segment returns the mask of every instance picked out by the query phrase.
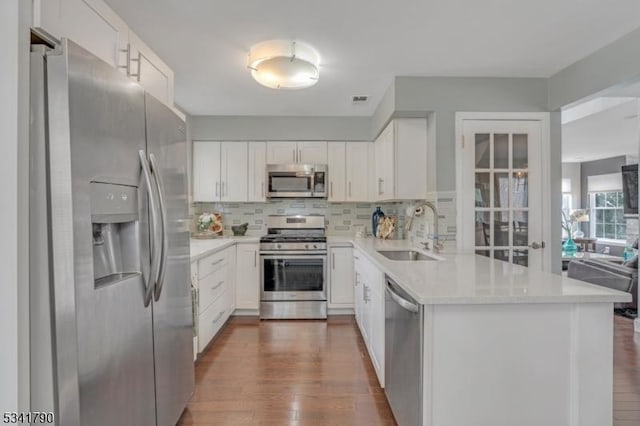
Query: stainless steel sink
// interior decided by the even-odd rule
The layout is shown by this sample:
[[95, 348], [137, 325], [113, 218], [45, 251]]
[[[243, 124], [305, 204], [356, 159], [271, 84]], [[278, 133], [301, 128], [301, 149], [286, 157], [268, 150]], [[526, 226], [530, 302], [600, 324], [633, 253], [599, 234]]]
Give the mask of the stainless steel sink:
[[398, 261], [434, 261], [439, 260], [419, 252], [411, 250], [381, 250], [377, 252], [391, 260]]

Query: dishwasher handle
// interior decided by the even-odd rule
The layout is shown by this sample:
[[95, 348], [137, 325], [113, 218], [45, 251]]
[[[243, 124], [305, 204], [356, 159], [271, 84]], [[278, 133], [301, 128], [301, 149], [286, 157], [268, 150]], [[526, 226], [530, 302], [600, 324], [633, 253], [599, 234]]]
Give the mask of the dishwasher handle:
[[415, 313], [419, 313], [419, 307], [418, 305], [407, 300], [402, 297], [395, 292], [390, 282], [387, 281], [386, 290], [387, 294], [399, 305], [406, 310]]

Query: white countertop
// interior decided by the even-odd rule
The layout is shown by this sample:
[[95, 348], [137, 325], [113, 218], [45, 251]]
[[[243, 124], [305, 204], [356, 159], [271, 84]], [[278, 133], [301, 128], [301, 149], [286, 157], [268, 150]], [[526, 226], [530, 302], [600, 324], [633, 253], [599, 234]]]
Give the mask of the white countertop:
[[[427, 251], [418, 250], [405, 240], [381, 240], [370, 238], [352, 240], [355, 247], [421, 304], [486, 304], [509, 303], [577, 303], [600, 302], [631, 302], [630, 294], [549, 273], [542, 272], [473, 254], [434, 254]], [[376, 251], [381, 250], [398, 250], [411, 249], [442, 259], [437, 261], [391, 261]]]
[[244, 243], [259, 243], [260, 236], [222, 236], [224, 237], [209, 239], [190, 239], [190, 259], [192, 262], [221, 250], [237, 243], [241, 244]]
[[[485, 304], [508, 303], [577, 303], [600, 302], [631, 302], [630, 294], [549, 273], [538, 271], [472, 254], [437, 254], [418, 249], [406, 240], [381, 240], [372, 238], [328, 237], [328, 245], [352, 245], [361, 250], [363, 254], [421, 304]], [[191, 239], [190, 247], [191, 251], [190, 260], [194, 261], [236, 244], [249, 243], [259, 243], [260, 236], [249, 236], [237, 237], [230, 236], [207, 240]], [[412, 249], [440, 259], [436, 261], [393, 261], [378, 253], [377, 250], [401, 250]]]

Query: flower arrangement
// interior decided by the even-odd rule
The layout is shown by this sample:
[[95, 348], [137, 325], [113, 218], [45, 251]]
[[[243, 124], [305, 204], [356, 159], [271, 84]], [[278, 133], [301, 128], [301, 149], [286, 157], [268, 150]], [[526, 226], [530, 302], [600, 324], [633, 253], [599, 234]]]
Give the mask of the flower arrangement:
[[569, 238], [573, 238], [573, 230], [574, 224], [581, 222], [585, 222], [589, 221], [588, 210], [583, 209], [572, 210], [568, 217], [565, 211], [562, 211], [562, 228], [567, 234]]
[[199, 232], [204, 233], [214, 233], [219, 234], [223, 231], [222, 220], [222, 215], [217, 213], [206, 213], [206, 212], [199, 215], [197, 219], [197, 227]]

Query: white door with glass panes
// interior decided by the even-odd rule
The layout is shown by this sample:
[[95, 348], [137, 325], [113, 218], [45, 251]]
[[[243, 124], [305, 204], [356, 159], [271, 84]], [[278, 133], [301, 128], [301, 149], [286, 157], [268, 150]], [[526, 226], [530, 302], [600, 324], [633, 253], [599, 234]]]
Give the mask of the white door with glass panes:
[[461, 235], [463, 251], [541, 270], [543, 265], [542, 217], [541, 134], [541, 121], [477, 120], [463, 120], [462, 175]]

